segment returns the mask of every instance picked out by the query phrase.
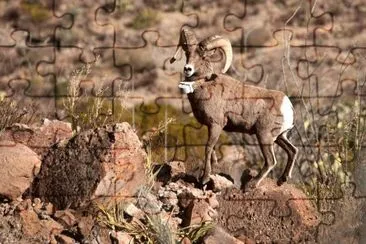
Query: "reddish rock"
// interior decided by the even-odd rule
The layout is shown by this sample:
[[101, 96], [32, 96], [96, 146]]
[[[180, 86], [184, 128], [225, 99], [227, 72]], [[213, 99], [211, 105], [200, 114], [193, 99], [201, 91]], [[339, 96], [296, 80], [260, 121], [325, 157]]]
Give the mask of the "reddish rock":
[[27, 145], [31, 149], [41, 156], [44, 156], [47, 152], [50, 146], [64, 139], [69, 139], [72, 135], [72, 131], [71, 124], [66, 122], [56, 120], [52, 120], [44, 119], [42, 125], [38, 127], [36, 126], [32, 126], [30, 127], [26, 125], [17, 123], [5, 129], [0, 135], [0, 141], [4, 140], [8, 140]]
[[143, 219], [144, 215], [145, 215], [143, 211], [135, 206], [133, 203], [129, 203], [125, 206], [124, 211], [124, 212], [130, 216], [135, 218], [138, 219]]
[[212, 208], [207, 201], [199, 199], [195, 199], [185, 210], [185, 215], [183, 221], [183, 222], [185, 226], [196, 225], [201, 223], [205, 221], [213, 221], [216, 217], [217, 219], [217, 211]]
[[233, 187], [234, 183], [223, 176], [216, 174], [214, 175], [210, 175], [211, 182], [212, 186], [212, 190], [216, 192], [221, 191], [224, 189], [228, 188]]
[[57, 221], [62, 224], [67, 228], [69, 228], [73, 226], [77, 223], [77, 220], [72, 210], [68, 209], [64, 210], [57, 210], [54, 214], [54, 216]]
[[8, 141], [1, 141], [0, 144], [0, 195], [10, 199], [10, 200], [14, 200], [22, 196], [23, 193], [30, 187], [35, 176], [39, 171], [41, 163], [39, 157], [36, 153], [26, 146], [19, 143]]
[[311, 243], [315, 242], [317, 228], [320, 222], [318, 213], [311, 200], [307, 200], [307, 196], [300, 190], [289, 184], [284, 184], [278, 187], [275, 181], [268, 179], [264, 179], [259, 188], [249, 189], [244, 193], [237, 189], [229, 189], [220, 196], [219, 201], [220, 202], [218, 223], [230, 233], [235, 236], [243, 235], [258, 243], [283, 242], [290, 243]]
[[39, 197], [44, 201], [50, 201], [59, 209], [64, 209], [68, 207], [76, 209], [81, 206], [89, 205], [92, 202], [106, 206], [121, 201], [127, 201], [134, 197], [138, 189], [146, 183], [145, 167], [146, 153], [142, 148], [142, 144], [128, 123], [122, 123], [120, 124], [112, 125], [86, 131], [76, 135], [67, 141], [62, 141], [52, 146], [47, 154], [42, 161], [42, 166], [39, 174], [33, 184], [33, 196]]
[[129, 244], [134, 243], [134, 238], [130, 235], [127, 233], [119, 231], [115, 232], [117, 231], [112, 231], [111, 233], [111, 237], [117, 240], [118, 244]]
[[85, 237], [89, 235], [90, 235], [92, 229], [94, 225], [94, 220], [92, 216], [90, 215], [86, 216], [82, 216], [78, 218], [78, 229], [83, 236]]
[[55, 236], [55, 238], [58, 244], [74, 244], [77, 242], [74, 239], [68, 236], [62, 234], [58, 234], [60, 235]]
[[215, 226], [205, 237], [203, 241], [203, 244], [215, 244], [219, 243], [232, 244], [246, 244], [246, 243], [239, 240], [234, 237], [228, 233], [223, 229], [221, 227]]
[[165, 184], [169, 182], [175, 181], [185, 176], [186, 172], [185, 163], [181, 161], [174, 161], [159, 165], [155, 165], [155, 167], [154, 171], [157, 172], [157, 178], [156, 176], [157, 181], [162, 182]]
[[62, 225], [51, 219], [39, 219], [37, 214], [33, 211], [33, 210], [30, 209], [22, 211], [19, 214], [20, 218], [20, 222], [22, 226], [22, 232], [25, 236], [30, 237], [38, 236], [36, 237], [41, 239], [49, 241], [53, 240], [55, 235], [57, 235], [61, 233], [63, 229]]

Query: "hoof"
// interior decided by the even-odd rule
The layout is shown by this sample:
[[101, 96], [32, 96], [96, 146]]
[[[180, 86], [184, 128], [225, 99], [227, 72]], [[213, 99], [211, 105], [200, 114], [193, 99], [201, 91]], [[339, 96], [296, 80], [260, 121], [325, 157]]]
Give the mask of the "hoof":
[[203, 176], [201, 179], [201, 183], [202, 185], [206, 185], [210, 180], [210, 178], [208, 174], [207, 176]]
[[252, 180], [250, 181], [245, 185], [245, 189], [248, 190], [257, 188], [259, 186], [259, 182], [256, 180]]
[[277, 184], [279, 186], [283, 185], [283, 182], [284, 184], [287, 180], [287, 177], [283, 176], [282, 176], [278, 179]]

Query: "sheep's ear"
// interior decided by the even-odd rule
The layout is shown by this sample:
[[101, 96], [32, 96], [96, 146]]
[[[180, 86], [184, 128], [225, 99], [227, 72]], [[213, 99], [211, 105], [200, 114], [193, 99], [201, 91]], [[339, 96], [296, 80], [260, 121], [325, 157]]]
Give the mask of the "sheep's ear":
[[178, 56], [181, 52], [182, 48], [181, 46], [178, 46], [176, 51], [174, 55], [170, 60], [170, 62], [171, 64], [175, 62]]
[[182, 49], [186, 52], [193, 48], [193, 46], [197, 44], [197, 40], [195, 35], [193, 31], [192, 31], [186, 27], [183, 27], [181, 31], [179, 40], [176, 51], [174, 55], [170, 60], [170, 63], [172, 63], [176, 61], [177, 57], [181, 52]]
[[210, 57], [215, 54], [217, 49], [213, 49], [211, 50], [207, 50], [203, 52], [202, 56], [205, 57]]

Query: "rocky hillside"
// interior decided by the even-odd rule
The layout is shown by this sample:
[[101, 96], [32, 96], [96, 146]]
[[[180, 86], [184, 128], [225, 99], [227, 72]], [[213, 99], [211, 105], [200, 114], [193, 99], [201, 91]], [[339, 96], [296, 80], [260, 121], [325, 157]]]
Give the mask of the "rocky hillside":
[[[29, 127], [20, 123], [10, 127], [0, 134], [0, 159], [2, 174], [0, 181], [1, 210], [0, 215], [0, 243], [84, 243], [88, 241], [106, 243], [128, 243], [132, 240], [136, 243], [205, 243], [251, 243], [276, 241], [315, 242], [317, 228], [320, 222], [319, 214], [311, 201], [292, 201], [296, 199], [303, 199], [307, 196], [292, 185], [276, 186], [273, 180], [267, 179], [259, 189], [248, 189], [244, 192], [234, 186], [232, 181], [219, 174], [212, 175], [210, 183], [202, 188], [192, 173], [186, 170], [184, 162], [176, 161], [158, 165], [152, 165], [135, 133], [127, 123], [113, 125], [73, 134], [69, 123], [45, 120], [41, 127]], [[44, 141], [43, 148], [35, 146], [34, 141]]]

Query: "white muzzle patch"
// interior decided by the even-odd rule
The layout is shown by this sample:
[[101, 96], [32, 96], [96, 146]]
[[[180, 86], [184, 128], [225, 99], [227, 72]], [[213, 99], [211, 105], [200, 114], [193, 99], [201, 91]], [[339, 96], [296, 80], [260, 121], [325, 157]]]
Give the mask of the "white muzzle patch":
[[179, 83], [178, 87], [182, 89], [183, 93], [186, 94], [192, 93], [194, 92], [194, 88], [193, 86], [195, 82], [187, 82], [183, 81]]
[[186, 77], [189, 77], [193, 75], [195, 71], [193, 65], [189, 64], [186, 64], [184, 67], [184, 73]]

